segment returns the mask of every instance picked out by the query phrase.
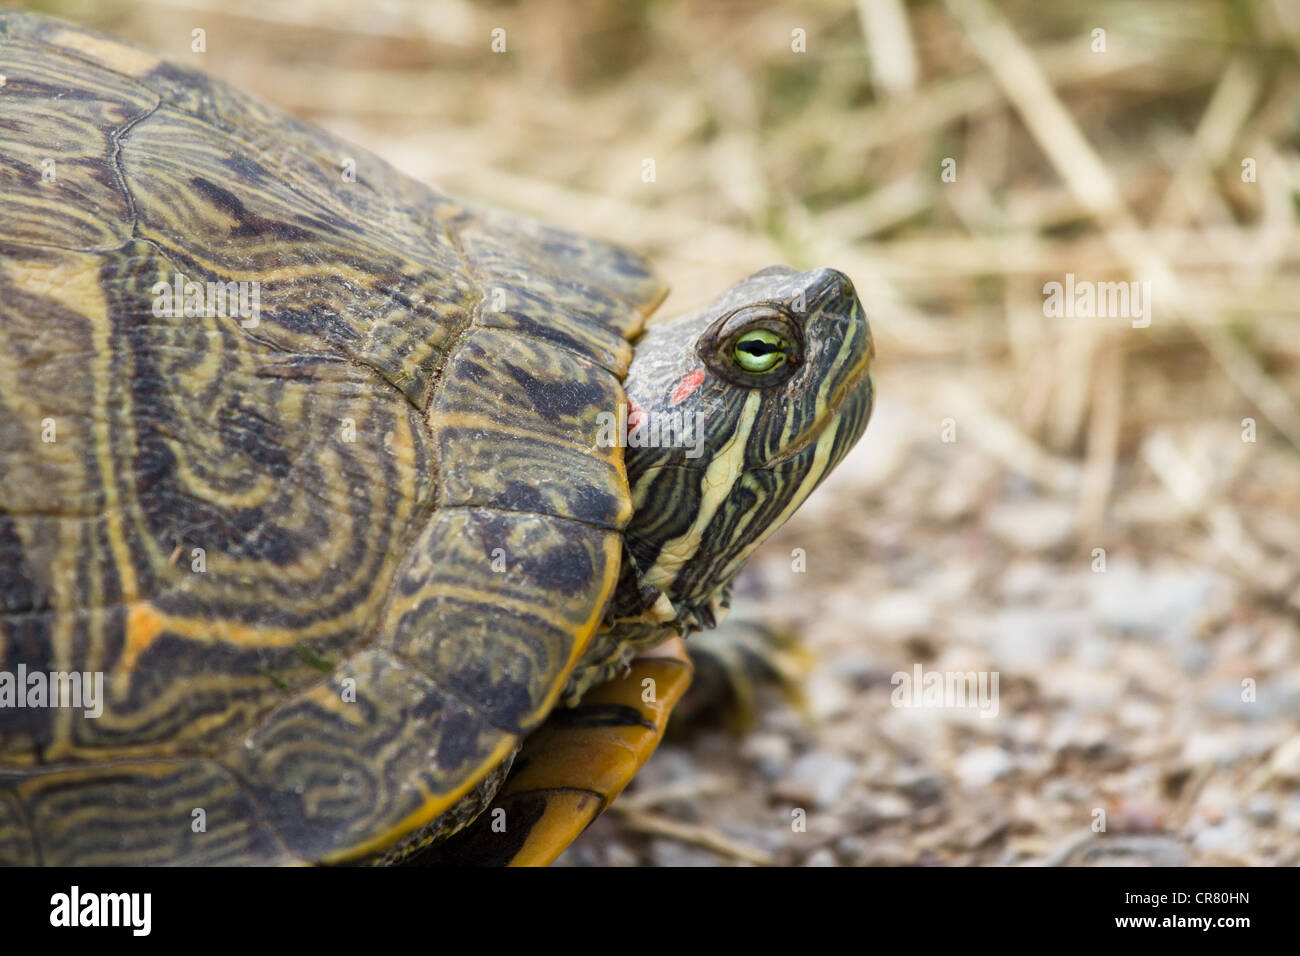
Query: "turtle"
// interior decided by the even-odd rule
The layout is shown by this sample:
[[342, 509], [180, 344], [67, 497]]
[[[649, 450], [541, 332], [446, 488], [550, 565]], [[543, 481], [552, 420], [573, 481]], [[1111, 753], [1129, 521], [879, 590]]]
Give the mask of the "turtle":
[[27, 13], [0, 12], [0, 774], [0, 861], [11, 864], [161, 864], [548, 863], [614, 798], [653, 750], [691, 671], [681, 640], [724, 617], [731, 580], [756, 548], [790, 516], [863, 434], [874, 402], [872, 332], [851, 280], [835, 269], [770, 266], [734, 283], [709, 305], [667, 321], [646, 322], [668, 290], [642, 255], [564, 227], [440, 193], [364, 151], [215, 79], [71, 23]]

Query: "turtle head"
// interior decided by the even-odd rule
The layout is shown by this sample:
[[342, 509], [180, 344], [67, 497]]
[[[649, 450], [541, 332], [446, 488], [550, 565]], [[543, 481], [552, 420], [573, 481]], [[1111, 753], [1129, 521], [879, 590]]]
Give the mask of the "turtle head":
[[743, 279], [705, 309], [648, 328], [636, 344], [626, 384], [629, 399], [626, 463], [635, 511], [625, 535], [626, 550], [635, 569], [643, 606], [684, 632], [713, 625], [726, 605], [730, 582], [753, 550], [789, 518], [853, 445], [865, 429], [873, 404], [871, 365], [874, 350], [867, 320], [849, 279], [831, 268], [802, 272], [776, 265]]

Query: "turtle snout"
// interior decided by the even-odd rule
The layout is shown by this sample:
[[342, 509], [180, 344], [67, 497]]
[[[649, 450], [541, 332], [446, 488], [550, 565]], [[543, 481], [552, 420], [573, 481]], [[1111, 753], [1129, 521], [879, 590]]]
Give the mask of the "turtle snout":
[[862, 312], [853, 283], [848, 276], [836, 269], [827, 267], [804, 273], [805, 296], [809, 304], [809, 312], [814, 308], [838, 315], [849, 316]]

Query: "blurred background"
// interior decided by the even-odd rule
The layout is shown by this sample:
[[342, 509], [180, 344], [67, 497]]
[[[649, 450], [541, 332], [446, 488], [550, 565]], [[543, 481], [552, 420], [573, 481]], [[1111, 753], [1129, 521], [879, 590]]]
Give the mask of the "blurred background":
[[[805, 507], [757, 556], [738, 613], [799, 642], [779, 655], [791, 687], [763, 687], [744, 732], [703, 712], [662, 747], [636, 782], [560, 861], [575, 865], [890, 864], [1300, 864], [1300, 59], [1300, 5], [1290, 0], [1165, 0], [1059, 4], [968, 0], [740, 3], [734, 0], [482, 3], [459, 0], [47, 0], [14, 4], [87, 24], [218, 76], [370, 149], [421, 181], [619, 241], [651, 257], [674, 289], [659, 317], [698, 307], [738, 278], [773, 262], [839, 268], [852, 277], [874, 325], [879, 403], [864, 440]], [[962, 707], [894, 707], [892, 675], [923, 671], [999, 673], [997, 716]], [[1045, 304], [1046, 283], [1149, 282], [1145, 315], [1060, 316]], [[206, 52], [191, 51], [193, 30], [204, 30]]]

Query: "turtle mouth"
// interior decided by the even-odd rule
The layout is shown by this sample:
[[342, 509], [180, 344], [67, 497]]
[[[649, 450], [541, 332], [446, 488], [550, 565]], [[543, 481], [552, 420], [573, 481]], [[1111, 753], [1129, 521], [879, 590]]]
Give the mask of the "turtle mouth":
[[[875, 349], [869, 337], [867, 347], [863, 348], [861, 354], [846, 376], [836, 385], [824, 410], [804, 432], [802, 436], [769, 462], [767, 468], [775, 467], [788, 461], [817, 445], [822, 435], [831, 424], [839, 420], [846, 409], [856, 401], [868, 401], [874, 393], [874, 384], [871, 380], [871, 367]], [[866, 425], [869, 414], [862, 417], [859, 435]], [[864, 389], [864, 382], [868, 383]]]

